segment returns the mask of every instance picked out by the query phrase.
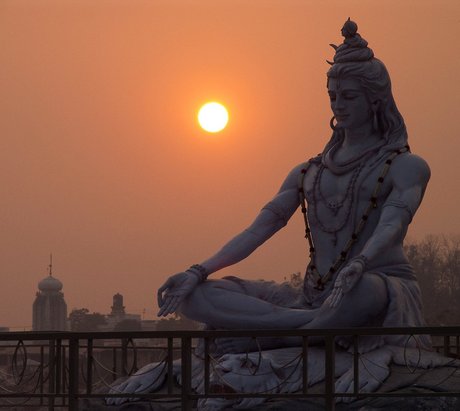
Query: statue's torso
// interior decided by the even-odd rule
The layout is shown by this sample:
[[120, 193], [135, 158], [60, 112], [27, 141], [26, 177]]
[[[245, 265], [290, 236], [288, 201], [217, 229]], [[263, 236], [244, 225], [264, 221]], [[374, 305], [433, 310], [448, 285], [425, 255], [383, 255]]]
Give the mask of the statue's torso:
[[[318, 162], [311, 163], [303, 183], [304, 190], [308, 206], [308, 219], [315, 248], [315, 264], [320, 274], [324, 275], [336, 260], [355, 230], [363, 214], [368, 206], [382, 171], [386, 159], [384, 155], [380, 160], [376, 162], [371, 160], [343, 174], [335, 174]], [[349, 258], [359, 253], [376, 228], [382, 210], [382, 206], [392, 190], [392, 181], [388, 176], [383, 182], [377, 198], [377, 208], [372, 209], [365, 226], [350, 251]], [[402, 249], [402, 238], [372, 262], [373, 266], [396, 264], [407, 262]]]

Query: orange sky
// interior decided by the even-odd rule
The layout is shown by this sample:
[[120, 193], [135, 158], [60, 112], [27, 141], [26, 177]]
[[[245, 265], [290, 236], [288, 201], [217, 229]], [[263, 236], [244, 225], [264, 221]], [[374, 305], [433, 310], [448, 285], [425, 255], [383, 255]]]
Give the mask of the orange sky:
[[[431, 233], [460, 233], [458, 188], [460, 151], [458, 131], [460, 92], [458, 44], [460, 37], [460, 2], [453, 0], [319, 1], [307, 0], [97, 0], [1, 0], [0, 5], [0, 143], [1, 223], [0, 260], [3, 283], [0, 289], [0, 325], [22, 328], [31, 326], [31, 307], [39, 280], [46, 276], [49, 252], [54, 252], [54, 275], [62, 281], [69, 310], [78, 306], [105, 313], [110, 310], [112, 294], [123, 293], [127, 312], [140, 313], [145, 307], [147, 319], [154, 319], [156, 290], [167, 276], [209, 256], [235, 233], [244, 228], [273, 194], [291, 167], [319, 152], [330, 136], [329, 121], [331, 116], [325, 85], [326, 60], [334, 54], [328, 44], [341, 42], [340, 28], [349, 15], [354, 19], [376, 55], [386, 63], [392, 77], [395, 98], [407, 124], [412, 150], [425, 158], [432, 167], [432, 179], [423, 204], [410, 229], [412, 239]], [[296, 215], [289, 226], [242, 264], [221, 272], [255, 278], [278, 279], [304, 269], [307, 259], [301, 217]], [[231, 118], [227, 130], [213, 137], [198, 129], [195, 118], [199, 105], [212, 98], [227, 103]]]

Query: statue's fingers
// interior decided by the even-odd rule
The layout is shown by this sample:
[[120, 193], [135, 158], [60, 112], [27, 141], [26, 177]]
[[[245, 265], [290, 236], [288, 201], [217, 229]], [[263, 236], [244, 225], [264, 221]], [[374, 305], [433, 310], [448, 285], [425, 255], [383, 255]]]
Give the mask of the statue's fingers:
[[112, 405], [120, 405], [124, 403], [129, 401], [129, 398], [125, 397], [121, 398], [113, 398], [113, 402]]
[[181, 304], [184, 299], [184, 294], [180, 294], [182, 295], [177, 295], [174, 299], [172, 303], [171, 309], [171, 313], [172, 313], [176, 312], [179, 308]]
[[[111, 388], [108, 393], [109, 394], [119, 394], [122, 390], [121, 388], [125, 383], [121, 384], [119, 384], [111, 387]], [[107, 405], [115, 405], [115, 401], [119, 398], [115, 398], [111, 397], [112, 398], [106, 398], [105, 400]]]
[[109, 392], [111, 394], [115, 394], [123, 392], [126, 387], [128, 384], [128, 379], [127, 379], [121, 383], [114, 386], [113, 385]]
[[173, 313], [177, 310], [178, 307], [180, 302], [183, 298], [182, 296], [177, 294], [178, 293], [172, 293], [174, 294], [170, 294], [167, 296], [167, 300], [164, 305], [165, 311], [164, 309], [165, 314], [163, 315], [167, 315]]
[[115, 398], [105, 398], [105, 401], [106, 405], [115, 405]]
[[338, 305], [342, 297], [342, 288], [340, 287], [335, 287], [332, 294], [331, 302], [330, 306], [335, 309]]
[[163, 291], [159, 289], [157, 293], [157, 299], [158, 307], [162, 307], [164, 303], [163, 295]]
[[338, 306], [340, 303], [343, 297], [343, 293], [342, 290], [340, 290], [334, 302], [334, 308], [338, 307]]
[[171, 279], [169, 278], [158, 290], [157, 294], [158, 304], [160, 308], [163, 306], [164, 302], [163, 294], [167, 289], [171, 288]]
[[[119, 390], [123, 393], [133, 393], [138, 391], [138, 388], [140, 384], [138, 380], [130, 378], [123, 384], [123, 388]], [[115, 398], [114, 404], [116, 405], [120, 405], [125, 402], [132, 401], [136, 400], [132, 398], [123, 397], [121, 398]]]
[[166, 295], [164, 298], [163, 303], [157, 315], [159, 317], [167, 315], [171, 300], [173, 297], [169, 295]]
[[243, 409], [252, 409], [254, 406], [254, 398], [244, 398], [238, 402], [238, 408]]
[[156, 382], [159, 377], [159, 375], [152, 375], [148, 377], [150, 378], [149, 379], [145, 378], [142, 380], [138, 389], [138, 392], [146, 393], [147, 392], [154, 387]]
[[171, 314], [175, 312], [179, 306], [180, 298], [179, 296], [174, 296], [170, 301], [168, 308], [168, 314]]
[[134, 378], [132, 382], [131, 380], [130, 383], [129, 383], [124, 391], [127, 393], [134, 393], [139, 392], [139, 387], [141, 387], [141, 383], [138, 378]]
[[160, 311], [159, 316], [166, 316], [176, 311], [177, 306], [178, 308], [178, 304], [177, 302], [179, 298], [178, 296], [169, 296], [166, 301], [166, 302]]
[[325, 305], [330, 306], [331, 302], [331, 298], [332, 294], [331, 294], [324, 300], [324, 304], [327, 304]]
[[[354, 382], [353, 377], [351, 372], [346, 372], [336, 383], [335, 388], [335, 392], [338, 394], [346, 394], [352, 392], [349, 390], [354, 388], [353, 380]], [[338, 400], [341, 401], [346, 402], [347, 398], [348, 397], [339, 397]]]
[[[105, 401], [107, 405], [114, 405], [114, 402], [115, 398], [105, 398]], [[114, 394], [116, 393], [111, 390], [110, 389], [109, 394]]]
[[331, 292], [328, 298], [330, 307], [334, 307], [334, 305], [337, 293], [338, 288], [336, 287], [334, 287]]

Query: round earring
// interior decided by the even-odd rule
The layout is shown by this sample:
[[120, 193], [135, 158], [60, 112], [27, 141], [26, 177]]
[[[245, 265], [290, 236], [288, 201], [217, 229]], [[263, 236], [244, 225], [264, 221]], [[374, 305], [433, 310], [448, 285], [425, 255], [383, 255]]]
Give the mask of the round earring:
[[379, 130], [379, 126], [378, 119], [377, 110], [373, 110], [373, 127], [375, 131], [377, 131]]
[[330, 121], [330, 127], [334, 132], [336, 129], [336, 125], [334, 125], [335, 116], [333, 116]]

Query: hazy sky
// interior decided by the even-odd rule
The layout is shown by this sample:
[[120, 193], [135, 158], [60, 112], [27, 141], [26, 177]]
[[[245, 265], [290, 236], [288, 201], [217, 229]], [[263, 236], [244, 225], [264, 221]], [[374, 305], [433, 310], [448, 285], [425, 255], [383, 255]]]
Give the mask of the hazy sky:
[[[460, 37], [460, 2], [453, 0], [320, 1], [316, 0], [112, 0], [1, 0], [0, 5], [0, 180], [1, 198], [0, 267], [3, 281], [0, 291], [0, 326], [31, 327], [32, 305], [39, 280], [46, 276], [49, 253], [54, 255], [54, 275], [62, 281], [69, 310], [76, 307], [107, 313], [116, 292], [124, 294], [127, 312], [140, 313], [145, 307], [148, 320], [156, 314], [156, 290], [166, 277], [210, 256], [227, 240], [246, 226], [276, 191], [290, 168], [319, 152], [330, 136], [329, 121], [331, 115], [325, 85], [326, 60], [334, 55], [329, 43], [341, 43], [340, 28], [349, 16], [357, 22], [362, 35], [391, 72], [395, 99], [406, 121], [412, 150], [426, 159], [432, 168], [432, 178], [423, 204], [410, 228], [410, 236], [418, 239], [429, 233], [459, 233], [459, 155], [460, 60], [457, 48]], [[244, 262], [221, 273], [281, 280], [288, 274], [305, 269], [307, 252], [300, 215], [295, 215], [288, 227]], [[203, 102], [216, 99], [228, 105], [230, 122], [225, 132], [212, 136], [198, 129], [195, 113]]]

